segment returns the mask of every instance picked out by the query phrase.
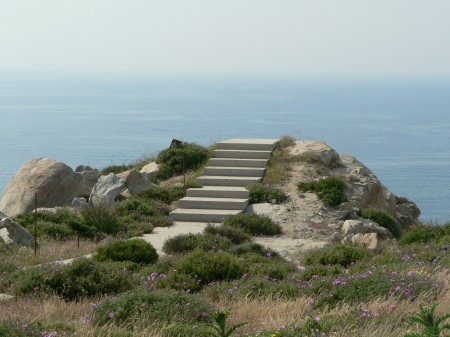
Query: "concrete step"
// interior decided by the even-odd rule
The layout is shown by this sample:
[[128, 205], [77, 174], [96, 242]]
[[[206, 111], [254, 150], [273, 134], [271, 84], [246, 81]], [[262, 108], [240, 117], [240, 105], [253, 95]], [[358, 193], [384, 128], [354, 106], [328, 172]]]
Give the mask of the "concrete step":
[[223, 167], [209, 166], [204, 168], [204, 175], [219, 176], [235, 176], [256, 177], [263, 177], [265, 168], [258, 168], [238, 167]]
[[235, 215], [239, 214], [243, 212], [242, 210], [225, 210], [203, 209], [190, 209], [178, 208], [170, 213], [169, 217], [174, 221], [202, 222], [211, 222], [218, 223], [223, 222], [224, 218], [231, 215]]
[[249, 185], [258, 183], [262, 181], [262, 177], [257, 177], [227, 176], [215, 176], [205, 175], [198, 178], [197, 181], [203, 186], [238, 186], [245, 187]]
[[222, 141], [217, 143], [217, 149], [248, 150], [271, 151], [275, 148], [278, 139], [247, 139], [233, 138], [235, 139], [230, 139]]
[[249, 198], [249, 191], [243, 187], [214, 186], [205, 186], [201, 188], [191, 188], [187, 189], [187, 197], [199, 197], [220, 198]]
[[247, 207], [248, 203], [248, 199], [224, 198], [216, 198], [194, 197], [185, 197], [179, 201], [179, 207], [189, 209], [202, 209], [233, 210], [243, 210]]
[[249, 159], [227, 158], [211, 158], [209, 161], [208, 165], [210, 166], [233, 167], [254, 167], [265, 168], [269, 160], [265, 159]]
[[228, 158], [251, 159], [269, 159], [271, 154], [271, 151], [266, 151], [244, 150], [236, 150], [222, 149], [218, 149], [214, 151], [214, 153], [213, 157], [218, 158]]

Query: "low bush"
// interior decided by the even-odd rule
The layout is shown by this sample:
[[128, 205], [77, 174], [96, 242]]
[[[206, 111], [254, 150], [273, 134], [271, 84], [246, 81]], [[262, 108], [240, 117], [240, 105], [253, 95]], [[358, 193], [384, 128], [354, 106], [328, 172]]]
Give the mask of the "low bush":
[[255, 214], [242, 213], [244, 214], [233, 215], [225, 218], [224, 221], [224, 225], [229, 227], [238, 228], [251, 235], [275, 235], [281, 233], [281, 226], [275, 223], [267, 216]]
[[13, 272], [17, 270], [17, 268], [14, 264], [7, 262], [0, 261], [0, 275], [4, 273], [8, 273]]
[[407, 245], [417, 243], [430, 243], [435, 242], [443, 244], [447, 244], [450, 243], [450, 223], [442, 226], [438, 225], [435, 226], [431, 225], [421, 225], [415, 228], [411, 229], [404, 233], [399, 241], [399, 245]]
[[[54, 223], [46, 221], [39, 221], [36, 226], [37, 228], [37, 232], [39, 237], [44, 236], [57, 240], [61, 241], [68, 240], [75, 236], [76, 234], [72, 228], [68, 225], [64, 223]], [[34, 233], [34, 231], [31, 232]]]
[[337, 178], [332, 177], [328, 177], [316, 182], [300, 182], [296, 185], [301, 192], [315, 192], [325, 205], [330, 206], [335, 206], [340, 204], [348, 200], [346, 196], [346, 191], [348, 188], [345, 182]]
[[126, 227], [126, 237], [131, 238], [140, 236], [144, 234], [148, 234], [152, 233], [154, 229], [153, 225], [147, 222], [135, 222], [128, 224]]
[[158, 210], [151, 204], [143, 200], [136, 198], [131, 198], [118, 203], [115, 205], [115, 210], [118, 216], [126, 216], [136, 221], [141, 220], [143, 216], [152, 216], [158, 213]]
[[151, 264], [156, 262], [158, 258], [158, 255], [155, 249], [151, 244], [140, 239], [131, 239], [133, 240], [120, 241], [116, 241], [102, 247], [98, 247], [97, 253], [94, 257], [95, 260], [100, 261], [129, 261], [140, 264]]
[[128, 165], [124, 164], [122, 165], [111, 165], [101, 169], [100, 174], [103, 175], [107, 175], [111, 173], [117, 174], [120, 173], [130, 170], [133, 168], [133, 165], [129, 164]]
[[309, 266], [308, 266], [300, 273], [298, 275], [299, 280], [304, 281], [308, 281], [316, 277], [321, 276], [337, 275], [341, 273], [342, 269], [337, 265], [311, 265]]
[[162, 151], [157, 155], [156, 162], [160, 165], [158, 171], [155, 176], [159, 179], [167, 179], [177, 174], [183, 174], [183, 169], [187, 171], [199, 169], [201, 167], [206, 163], [210, 156], [210, 152], [208, 148], [192, 143], [182, 143], [180, 146], [169, 148]]
[[387, 229], [392, 233], [395, 238], [399, 239], [401, 236], [401, 226], [394, 218], [384, 211], [379, 209], [371, 208], [365, 208], [361, 210], [361, 217], [372, 220], [381, 226]]
[[167, 187], [163, 187], [157, 186], [157, 187], [145, 190], [138, 195], [145, 200], [157, 200], [165, 203], [170, 204], [184, 197], [184, 191], [183, 187], [173, 186]]
[[223, 226], [215, 226], [209, 223], [205, 229], [204, 228], [204, 233], [209, 235], [216, 236], [224, 237], [229, 239], [233, 244], [237, 245], [251, 240], [251, 236], [247, 234], [241, 229], [222, 225]]
[[63, 266], [56, 265], [24, 269], [11, 273], [9, 277], [0, 284], [0, 289], [8, 288], [16, 295], [39, 294], [56, 294], [67, 300], [73, 300], [80, 299], [84, 297], [96, 297], [101, 295], [122, 292], [131, 289], [133, 285], [130, 274], [124, 269], [122, 265], [117, 265], [110, 263], [100, 263], [86, 259], [81, 259], [69, 265]]
[[118, 222], [117, 216], [114, 209], [103, 207], [93, 207], [89, 208], [82, 208], [80, 211], [83, 223], [83, 228], [86, 228], [86, 232], [90, 232], [97, 236], [102, 233], [111, 234], [116, 234], [124, 229], [123, 225]]
[[258, 254], [263, 256], [267, 256], [278, 257], [279, 255], [278, 253], [259, 244], [255, 242], [246, 242], [241, 244], [232, 246], [228, 251], [232, 253], [239, 256], [242, 255], [249, 253], [253, 253]]
[[164, 243], [163, 247], [163, 251], [168, 254], [184, 254], [193, 250], [198, 249], [209, 251], [215, 251], [226, 250], [231, 247], [232, 243], [228, 238], [219, 236], [215, 236], [207, 234], [190, 234], [181, 234], [171, 238], [167, 239]]
[[101, 325], [111, 323], [119, 325], [126, 324], [133, 326], [134, 322], [146, 320], [149, 324], [176, 324], [202, 322], [207, 321], [208, 317], [212, 311], [211, 306], [205, 301], [196, 296], [185, 293], [172, 290], [156, 290], [150, 291], [144, 288], [138, 288], [121, 294], [114, 298], [108, 298], [103, 301], [94, 308], [94, 315], [96, 323]]
[[295, 270], [294, 266], [290, 263], [282, 259], [277, 257], [268, 256], [264, 256], [257, 254], [253, 253], [249, 253], [241, 256], [244, 265], [247, 266], [249, 275], [259, 275], [268, 278], [272, 280], [280, 280], [284, 279], [291, 273]]
[[358, 246], [338, 244], [338, 245], [331, 246], [327, 247], [307, 253], [303, 259], [303, 262], [307, 265], [339, 265], [343, 267], [347, 267], [351, 264], [364, 259], [371, 255], [363, 248]]
[[207, 284], [213, 281], [224, 280], [230, 280], [239, 278], [245, 273], [245, 268], [236, 256], [226, 252], [207, 252], [200, 250], [196, 250], [185, 255], [179, 259], [175, 265], [175, 269], [182, 273], [193, 276], [197, 276], [202, 284]]
[[282, 191], [276, 188], [263, 185], [264, 184], [254, 184], [249, 187], [249, 193], [250, 203], [264, 203], [269, 202], [267, 203], [273, 202], [274, 199], [276, 203], [281, 203], [287, 200], [287, 195]]

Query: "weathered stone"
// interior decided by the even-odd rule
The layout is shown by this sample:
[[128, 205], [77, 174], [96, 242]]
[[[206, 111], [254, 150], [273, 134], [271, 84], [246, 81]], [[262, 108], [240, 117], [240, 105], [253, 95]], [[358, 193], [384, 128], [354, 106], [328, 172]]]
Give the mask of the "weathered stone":
[[0, 301], [5, 301], [10, 300], [14, 298], [14, 296], [6, 294], [0, 294]]
[[380, 246], [377, 233], [373, 233], [363, 234], [359, 233], [351, 237], [351, 241], [353, 244], [365, 247], [369, 250], [374, 251], [379, 250]]
[[388, 230], [369, 220], [364, 219], [360, 220], [346, 220], [343, 225], [341, 229], [343, 235], [346, 236], [351, 234], [354, 235], [358, 234], [377, 233], [381, 236], [387, 238], [393, 238], [392, 233]]
[[113, 237], [111, 236], [107, 236], [99, 242], [100, 247], [101, 246], [104, 246], [116, 241], [117, 240]]
[[149, 176], [156, 174], [158, 172], [159, 166], [156, 162], [151, 162], [143, 167], [140, 171], [140, 172]]
[[34, 237], [23, 227], [12, 219], [8, 217], [3, 217], [0, 221], [0, 241], [8, 245], [9, 244], [30, 245], [34, 243]]
[[0, 209], [5, 213], [11, 217], [30, 211], [34, 208], [35, 198], [35, 193], [37, 193], [38, 203], [38, 207], [52, 207], [70, 204], [73, 199], [78, 196], [79, 190], [79, 185], [82, 179], [81, 175], [77, 174], [69, 167], [63, 163], [49, 158], [37, 158], [29, 161], [22, 166], [6, 187], [3, 195], [0, 201]]
[[338, 232], [334, 232], [331, 236], [330, 240], [333, 242], [338, 242], [342, 240], [343, 238], [343, 236]]
[[37, 212], [45, 213], [51, 215], [57, 215], [58, 213], [58, 209], [61, 209], [59, 208], [49, 208], [41, 207], [36, 209]]
[[76, 167], [75, 172], [80, 173], [86, 171], [91, 171], [99, 173], [99, 171], [98, 170], [91, 167], [87, 165], [80, 165]]
[[306, 140], [302, 141], [296, 141], [294, 146], [291, 148], [290, 153], [306, 161], [319, 162], [323, 163], [324, 165], [328, 167], [339, 160], [339, 156], [337, 152], [325, 143], [320, 141], [315, 141]]
[[100, 176], [99, 172], [97, 171], [83, 171], [79, 173], [76, 174], [80, 174], [82, 178], [80, 184], [79, 189], [78, 196], [89, 197], [90, 193], [91, 193], [93, 188], [97, 182]]
[[401, 214], [399, 215], [401, 215], [409, 217], [414, 219], [419, 217], [421, 213], [419, 208], [417, 207], [415, 203], [411, 202], [407, 202], [405, 203], [397, 204], [396, 208], [396, 212]]
[[117, 175], [121, 178], [125, 180], [125, 186], [127, 187], [130, 194], [133, 195], [137, 194], [145, 190], [156, 187], [155, 185], [147, 179], [147, 177], [143, 174], [134, 169]]
[[71, 207], [76, 208], [87, 208], [91, 207], [91, 204], [87, 202], [85, 198], [74, 198], [74, 199], [71, 204]]
[[113, 206], [115, 202], [115, 198], [124, 190], [125, 186], [125, 181], [113, 173], [108, 174], [110, 175], [105, 176], [101, 176], [96, 184], [93, 189], [90, 196], [89, 202], [96, 207], [109, 207]]

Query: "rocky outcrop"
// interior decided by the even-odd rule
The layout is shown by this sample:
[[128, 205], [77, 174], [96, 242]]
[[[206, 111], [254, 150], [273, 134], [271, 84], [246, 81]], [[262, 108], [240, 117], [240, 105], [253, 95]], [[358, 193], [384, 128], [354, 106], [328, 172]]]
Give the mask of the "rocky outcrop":
[[159, 165], [155, 162], [151, 162], [145, 166], [139, 171], [144, 174], [148, 177], [149, 177], [157, 173], [159, 168]]
[[125, 185], [128, 190], [130, 195], [134, 195], [148, 189], [153, 188], [157, 186], [148, 180], [146, 175], [141, 173], [134, 169], [129, 171], [124, 172], [116, 175], [125, 181]]
[[125, 180], [113, 173], [109, 173], [111, 174], [105, 176], [101, 176], [96, 184], [93, 189], [90, 196], [89, 201], [94, 207], [110, 207], [115, 204], [115, 200], [121, 193], [125, 188]]
[[344, 237], [351, 235], [374, 233], [379, 234], [383, 238], [394, 238], [391, 232], [385, 228], [380, 226], [374, 222], [366, 219], [361, 219], [359, 220], [346, 220], [343, 225], [341, 229], [342, 233]]
[[292, 155], [303, 161], [310, 162], [317, 162], [329, 167], [336, 163], [339, 159], [339, 154], [325, 143], [320, 141], [315, 141], [305, 140], [303, 141], [297, 141], [290, 151], [291, 155]]
[[0, 212], [0, 242], [9, 245], [9, 244], [32, 245], [34, 242], [34, 238], [26, 229], [16, 222], [4, 214]]
[[0, 210], [9, 216], [13, 217], [33, 209], [35, 202], [35, 193], [37, 193], [39, 207], [52, 207], [70, 204], [73, 199], [78, 196], [83, 178], [80, 174], [76, 174], [72, 169], [63, 163], [49, 158], [37, 158], [29, 161], [22, 166], [6, 187], [3, 195], [0, 201]]

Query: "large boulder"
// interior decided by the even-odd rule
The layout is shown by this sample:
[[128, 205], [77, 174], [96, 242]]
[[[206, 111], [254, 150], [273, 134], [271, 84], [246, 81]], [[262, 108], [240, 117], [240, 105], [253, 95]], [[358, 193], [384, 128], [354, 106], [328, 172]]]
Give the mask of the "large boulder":
[[302, 140], [304, 141], [296, 141], [294, 146], [290, 150], [291, 155], [299, 157], [306, 161], [319, 162], [323, 164], [328, 167], [331, 166], [338, 161], [339, 155], [334, 149], [330, 147], [324, 142], [318, 141]]
[[9, 244], [30, 245], [34, 244], [34, 238], [26, 229], [16, 222], [4, 214], [0, 212], [0, 242], [9, 245]]
[[96, 184], [93, 189], [90, 196], [89, 201], [94, 207], [110, 207], [115, 204], [115, 200], [121, 193], [125, 188], [125, 180], [113, 173], [109, 173], [111, 174], [105, 176], [101, 176]]
[[360, 233], [351, 237], [351, 242], [356, 245], [362, 246], [368, 249], [368, 250], [375, 251], [379, 250], [380, 246], [377, 233], [360, 234]]
[[155, 162], [151, 162], [145, 166], [139, 171], [144, 174], [148, 177], [153, 175], [157, 173], [159, 168], [159, 165]]
[[149, 181], [146, 175], [141, 173], [134, 169], [118, 174], [121, 179], [125, 180], [125, 185], [129, 191], [130, 195], [134, 195], [151, 188], [154, 188], [156, 185]]
[[0, 210], [9, 216], [14, 217], [25, 212], [31, 211], [34, 207], [35, 201], [35, 193], [37, 193], [38, 203], [38, 207], [48, 207], [63, 206], [71, 203], [74, 198], [78, 196], [81, 183], [83, 179], [81, 175], [77, 174], [68, 166], [63, 163], [50, 158], [36, 158], [25, 163], [7, 185], [0, 201]]
[[395, 216], [397, 201], [396, 196], [384, 186], [373, 173], [372, 171], [354, 157], [347, 155], [342, 155], [340, 158], [340, 165], [332, 171], [334, 174], [346, 181], [349, 187], [348, 194], [349, 201], [355, 206], [359, 208], [368, 207], [372, 207], [382, 209]]
[[363, 234], [372, 233], [376, 233], [385, 238], [394, 238], [391, 232], [385, 228], [380, 226], [374, 222], [366, 219], [362, 219], [360, 220], [346, 220], [342, 226], [341, 230], [344, 237], [351, 235]]

